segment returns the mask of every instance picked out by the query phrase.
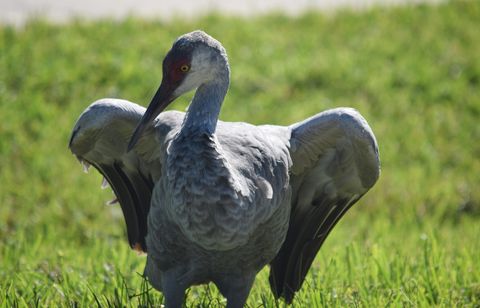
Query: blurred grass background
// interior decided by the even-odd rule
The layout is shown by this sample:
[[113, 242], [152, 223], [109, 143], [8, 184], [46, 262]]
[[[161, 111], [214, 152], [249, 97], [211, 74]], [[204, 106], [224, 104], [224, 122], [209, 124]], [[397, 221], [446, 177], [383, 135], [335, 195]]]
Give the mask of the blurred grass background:
[[[340, 222], [325, 243], [307, 280], [294, 302], [294, 307], [347, 306], [480, 306], [480, 300], [480, 56], [480, 1], [455, 1], [439, 6], [424, 5], [353, 12], [347, 10], [328, 15], [312, 12], [294, 19], [276, 14], [248, 19], [211, 15], [195, 21], [177, 20], [167, 23], [130, 18], [120, 22], [106, 20], [91, 22], [78, 20], [65, 25], [54, 25], [35, 19], [20, 29], [0, 25], [0, 305], [4, 307], [46, 305], [89, 306], [93, 305], [114, 306], [160, 305], [163, 296], [141, 281], [145, 259], [128, 249], [121, 209], [104, 205], [112, 196], [112, 192], [100, 190], [101, 177], [95, 172], [85, 175], [67, 148], [70, 132], [77, 117], [91, 102], [102, 97], [118, 97], [147, 105], [161, 79], [161, 61], [175, 38], [198, 27], [220, 40], [227, 49], [232, 70], [231, 87], [221, 114], [221, 120], [287, 125], [326, 109], [341, 106], [356, 107], [369, 122], [378, 139], [382, 163], [380, 182]], [[258, 277], [248, 303], [250, 307], [277, 307], [268, 287], [268, 271], [264, 270]], [[213, 286], [191, 288], [188, 295], [189, 306], [216, 306], [225, 304]], [[176, 101], [171, 108], [184, 110], [191, 96]]]

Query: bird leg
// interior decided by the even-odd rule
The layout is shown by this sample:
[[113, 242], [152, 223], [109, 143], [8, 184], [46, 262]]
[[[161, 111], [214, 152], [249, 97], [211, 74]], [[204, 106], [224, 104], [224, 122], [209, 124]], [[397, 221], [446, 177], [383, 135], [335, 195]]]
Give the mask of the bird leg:
[[164, 296], [165, 300], [165, 308], [181, 308], [185, 298], [185, 291], [188, 285], [182, 282], [178, 277], [178, 271], [174, 269], [173, 270], [169, 270], [161, 273], [162, 292]]
[[234, 276], [232, 275], [224, 276], [219, 279], [215, 280], [215, 284], [216, 284], [219, 290], [227, 300], [227, 308], [241, 308], [245, 305], [254, 281], [256, 273], [243, 274], [240, 276]]

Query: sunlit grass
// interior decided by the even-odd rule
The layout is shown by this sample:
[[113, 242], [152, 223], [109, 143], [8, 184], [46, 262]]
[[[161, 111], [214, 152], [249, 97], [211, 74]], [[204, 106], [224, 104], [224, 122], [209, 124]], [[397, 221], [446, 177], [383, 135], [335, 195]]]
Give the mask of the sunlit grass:
[[[85, 175], [67, 147], [70, 131], [77, 117], [90, 102], [102, 97], [121, 97], [146, 105], [160, 82], [162, 58], [176, 36], [199, 27], [221, 41], [227, 49], [232, 70], [232, 84], [221, 114], [223, 120], [262, 123], [289, 124], [328, 108], [343, 106], [355, 107], [367, 118], [377, 136], [382, 160], [382, 173], [378, 184], [340, 222], [326, 242], [294, 303], [294, 307], [349, 306], [480, 306], [480, 175], [480, 38], [480, 3], [460, 1], [445, 5], [379, 9], [363, 12], [341, 12], [334, 15], [308, 14], [295, 19], [274, 15], [248, 19], [212, 16], [195, 21], [155, 22], [132, 19], [124, 21], [75, 22], [61, 27], [34, 20], [23, 29], [0, 27], [0, 306], [68, 305], [93, 306], [160, 306], [163, 296], [149, 287], [141, 278], [146, 257], [138, 256], [128, 248], [120, 208], [103, 206], [112, 193], [100, 190], [101, 177], [95, 173]], [[283, 302], [275, 302], [269, 290], [267, 268], [258, 276], [248, 302], [249, 306], [283, 307]], [[194, 306], [217, 306], [225, 304], [214, 285], [189, 289], [188, 304]], [[171, 108], [183, 110], [190, 99], [186, 96], [174, 103]]]

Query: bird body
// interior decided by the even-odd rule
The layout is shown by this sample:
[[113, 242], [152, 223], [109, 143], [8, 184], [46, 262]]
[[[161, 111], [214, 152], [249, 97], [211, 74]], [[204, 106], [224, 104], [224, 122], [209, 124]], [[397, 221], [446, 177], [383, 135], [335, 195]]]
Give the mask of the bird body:
[[[146, 274], [153, 283], [157, 275], [150, 275], [158, 269], [180, 271], [182, 278], [181, 284], [188, 286], [208, 281], [215, 281], [217, 285], [228, 284], [232, 278], [249, 274], [252, 281], [256, 273], [276, 255], [285, 237], [290, 213], [288, 175], [289, 159], [286, 140], [280, 135], [265, 139], [264, 129], [241, 123], [218, 123], [218, 134], [193, 133], [186, 136], [181, 133], [181, 121], [182, 113], [175, 112], [168, 116], [176, 116], [178, 126], [165, 140], [164, 172], [153, 190], [146, 242], [149, 253], [153, 252], [155, 261], [147, 265]], [[272, 186], [277, 188], [272, 193]], [[228, 281], [225, 276], [232, 276]], [[277, 151], [283, 147], [284, 151]]]
[[[82, 161], [92, 164], [106, 177], [122, 206], [130, 244], [134, 248], [148, 252], [145, 275], [153, 286], [164, 293], [167, 307], [180, 307], [184, 299], [184, 292], [189, 286], [213, 281], [226, 298], [228, 307], [242, 307], [245, 303], [256, 275], [267, 263], [271, 265], [270, 283], [274, 295], [291, 302], [295, 293], [301, 286], [315, 255], [331, 229], [342, 216], [377, 180], [379, 173], [379, 161], [376, 140], [366, 121], [354, 109], [342, 108], [331, 110], [290, 126], [255, 125], [219, 121], [218, 117], [223, 100], [228, 90], [230, 73], [225, 50], [220, 43], [201, 31], [195, 31], [179, 38], [165, 58], [162, 83], [147, 110], [125, 100], [105, 99], [95, 102], [80, 116], [74, 128], [70, 142], [71, 151]], [[178, 96], [196, 87], [196, 93], [186, 113], [174, 111], [162, 112], [165, 107]]]

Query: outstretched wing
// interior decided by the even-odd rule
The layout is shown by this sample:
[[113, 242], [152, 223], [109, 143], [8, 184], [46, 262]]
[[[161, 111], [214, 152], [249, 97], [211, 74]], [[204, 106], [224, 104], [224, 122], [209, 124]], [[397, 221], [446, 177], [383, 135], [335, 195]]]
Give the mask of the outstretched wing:
[[169, 131], [181, 123], [181, 113], [175, 112], [166, 112], [156, 119], [154, 125], [147, 129], [133, 150], [127, 153], [127, 145], [134, 130], [146, 109], [138, 105], [124, 100], [112, 99], [103, 99], [93, 103], [81, 114], [74, 127], [70, 140], [69, 147], [74, 155], [85, 165], [93, 165], [105, 178], [112, 188], [121, 206], [127, 228], [128, 239], [131, 247], [137, 250], [146, 252], [145, 236], [147, 232], [147, 217], [149, 210], [152, 191], [155, 183], [161, 175], [161, 164], [164, 151], [164, 140]]
[[338, 108], [321, 113], [304, 121], [291, 126], [290, 152], [293, 164], [291, 168], [292, 202], [292, 210], [287, 237], [280, 251], [271, 263], [270, 280], [271, 289], [276, 297], [284, 297], [289, 304], [293, 299], [295, 292], [299, 290], [318, 251], [329, 233], [345, 212], [369, 190], [377, 181], [380, 170], [379, 156], [376, 140], [365, 119], [355, 110], [348, 108]]

